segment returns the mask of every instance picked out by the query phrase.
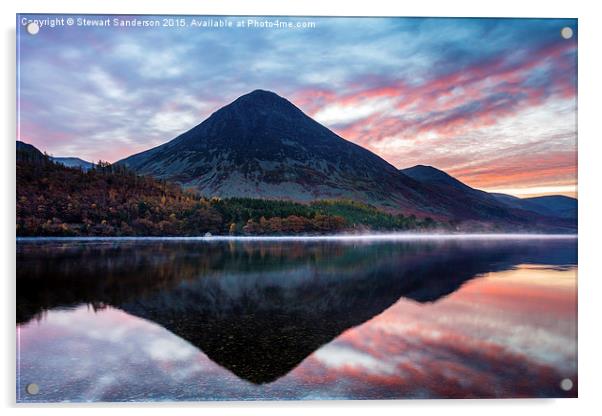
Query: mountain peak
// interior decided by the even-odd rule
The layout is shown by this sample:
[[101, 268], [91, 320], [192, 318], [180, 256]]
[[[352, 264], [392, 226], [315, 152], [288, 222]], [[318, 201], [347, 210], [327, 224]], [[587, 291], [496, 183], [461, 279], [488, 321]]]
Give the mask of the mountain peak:
[[268, 90], [257, 89], [241, 96], [233, 102], [243, 102], [246, 104], [256, 102], [264, 104], [267, 103], [286, 103], [292, 105], [290, 102], [276, 93]]
[[269, 97], [276, 97], [282, 99], [279, 95], [272, 91], [260, 89], [256, 89], [242, 96]]
[[420, 180], [440, 180], [444, 179], [451, 178], [447, 173], [441, 170], [429, 165], [420, 165], [420, 164], [409, 168], [401, 169], [401, 172], [415, 179]]
[[404, 169], [400, 169], [400, 172], [420, 182], [435, 185], [439, 185], [450, 186], [459, 189], [474, 191], [472, 188], [450, 175], [444, 171], [428, 165], [416, 165], [412, 167]]
[[223, 107], [214, 114], [218, 114], [222, 117], [225, 115], [232, 116], [244, 119], [243, 122], [259, 118], [263, 118], [270, 114], [278, 114], [287, 118], [295, 118], [302, 117], [303, 112], [291, 102], [274, 92], [260, 89], [256, 89], [239, 97], [229, 104]]

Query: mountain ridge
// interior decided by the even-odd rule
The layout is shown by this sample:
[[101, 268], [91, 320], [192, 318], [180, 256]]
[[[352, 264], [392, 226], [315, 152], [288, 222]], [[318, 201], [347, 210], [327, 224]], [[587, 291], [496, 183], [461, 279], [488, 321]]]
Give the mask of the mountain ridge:
[[530, 211], [543, 215], [552, 216], [568, 219], [577, 219], [578, 199], [562, 195], [547, 195], [535, 197], [521, 198], [506, 194], [492, 193], [494, 197], [508, 206]]
[[[432, 166], [422, 165], [416, 165], [409, 168], [399, 169], [405, 174], [421, 182], [435, 187], [441, 192], [454, 196], [467, 204], [467, 209], [483, 206], [488, 207], [497, 207], [501, 204], [511, 212], [528, 213], [527, 218], [532, 218], [533, 214], [549, 218], [559, 218], [563, 220], [576, 220], [577, 200], [563, 195], [552, 195], [528, 198], [519, 198], [511, 195], [496, 193], [490, 193], [469, 186], [444, 171]], [[554, 209], [549, 205], [561, 205]]]
[[67, 167], [71, 167], [80, 168], [84, 170], [88, 170], [92, 168], [95, 164], [82, 159], [78, 157], [59, 157], [49, 156], [50, 160], [56, 163], [62, 164]]

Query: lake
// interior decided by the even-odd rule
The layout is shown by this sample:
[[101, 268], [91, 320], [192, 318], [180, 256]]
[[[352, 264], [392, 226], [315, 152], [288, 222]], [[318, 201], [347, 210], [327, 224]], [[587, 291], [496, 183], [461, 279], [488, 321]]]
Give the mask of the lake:
[[[17, 402], [92, 401], [154, 401], [241, 400], [577, 397], [577, 238], [492, 238], [467, 238], [229, 239], [21, 239], [17, 241]], [[30, 383], [39, 385], [39, 394], [26, 393]]]

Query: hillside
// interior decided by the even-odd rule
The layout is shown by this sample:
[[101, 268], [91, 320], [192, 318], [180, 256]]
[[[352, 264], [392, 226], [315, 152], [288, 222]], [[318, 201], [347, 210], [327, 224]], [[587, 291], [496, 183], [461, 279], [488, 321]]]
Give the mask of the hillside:
[[[472, 188], [443, 171], [431, 166], [418, 165], [410, 168], [402, 169], [402, 173], [433, 189], [441, 196], [456, 200], [463, 208], [463, 217], [468, 218], [478, 218], [500, 224], [506, 227], [522, 227], [533, 230], [544, 230], [556, 232], [564, 232], [576, 230], [576, 210], [577, 200], [566, 197], [543, 197], [523, 199], [503, 194], [495, 194]], [[565, 205], [559, 204], [555, 210], [552, 206], [557, 199], [565, 201]], [[570, 216], [570, 207], [575, 207], [575, 216]]]
[[92, 168], [94, 164], [76, 157], [50, 157], [50, 161], [61, 164], [67, 167], [80, 168], [84, 170], [88, 170]]
[[20, 142], [17, 152], [17, 236], [200, 236], [206, 233], [251, 235], [260, 234], [314, 234], [377, 230], [418, 230], [444, 226], [429, 218], [421, 219], [382, 212], [371, 206], [350, 201], [322, 201], [310, 204], [302, 204], [294, 202], [252, 199], [209, 199], [181, 189], [179, 185], [145, 176], [140, 176], [120, 166], [101, 164], [87, 171], [77, 168], [70, 168], [52, 161], [34, 147]]
[[508, 206], [534, 212], [542, 215], [556, 217], [566, 219], [577, 220], [577, 215], [578, 203], [577, 199], [561, 195], [550, 195], [537, 197], [523, 198], [519, 198], [509, 195], [495, 193], [494, 197]]

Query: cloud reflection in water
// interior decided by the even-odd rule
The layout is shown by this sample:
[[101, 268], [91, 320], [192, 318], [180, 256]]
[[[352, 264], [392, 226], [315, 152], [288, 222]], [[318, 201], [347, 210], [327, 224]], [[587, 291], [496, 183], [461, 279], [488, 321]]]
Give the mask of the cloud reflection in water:
[[[460, 288], [437, 299], [419, 301], [424, 295], [424, 289], [402, 289], [418, 300], [402, 297], [376, 316], [347, 330], [309, 355], [283, 375], [262, 384], [251, 382], [236, 375], [236, 366], [244, 362], [226, 360], [227, 369], [215, 363], [228, 355], [220, 356], [219, 345], [207, 344], [203, 337], [219, 336], [228, 339], [228, 329], [220, 334], [196, 334], [185, 339], [168, 330], [170, 317], [178, 318], [177, 308], [188, 307], [186, 302], [173, 305], [173, 299], [197, 293], [194, 281], [184, 280], [173, 289], [161, 288], [157, 295], [147, 294], [135, 300], [125, 300], [119, 295], [120, 307], [80, 305], [53, 307], [19, 326], [20, 358], [18, 369], [19, 387], [34, 382], [42, 386], [39, 396], [20, 395], [19, 401], [62, 401], [229, 400], [327, 398], [331, 399], [511, 397], [573, 397], [577, 395], [576, 338], [576, 266], [561, 264], [546, 266], [530, 262], [513, 266], [491, 267], [493, 271], [464, 282]], [[362, 278], [350, 286], [333, 286], [329, 275], [315, 275], [309, 279], [288, 272], [286, 290], [305, 294], [304, 302], [315, 302], [312, 287], [321, 288], [323, 300], [352, 287], [361, 289]], [[280, 299], [275, 280], [270, 273], [257, 280], [246, 274], [245, 284], [230, 292], [237, 304], [263, 281], [270, 290], [259, 292], [267, 305]], [[334, 265], [332, 255], [344, 257], [357, 248], [339, 248], [325, 257]], [[204, 291], [225, 285], [222, 276], [215, 283], [211, 278], [200, 286]], [[564, 393], [558, 384], [562, 378], [571, 378], [575, 384], [573, 390]], [[354, 313], [344, 306], [328, 304], [322, 312]], [[429, 259], [423, 249], [410, 253], [410, 258]], [[158, 298], [177, 309], [150, 310], [161, 304]], [[362, 291], [354, 295], [346, 293], [348, 302], [359, 302]], [[163, 318], [160, 325], [139, 315]], [[406, 252], [391, 251], [392, 259], [404, 257]], [[277, 354], [279, 350], [266, 348], [264, 354]], [[229, 287], [237, 282], [231, 273]], [[483, 255], [490, 262], [501, 260]], [[194, 323], [200, 328], [218, 328]], [[330, 327], [316, 325], [316, 331]], [[444, 254], [435, 250], [438, 259]], [[444, 269], [434, 267], [436, 274]], [[277, 264], [264, 259], [265, 264]], [[478, 262], [471, 265], [477, 271]]]

